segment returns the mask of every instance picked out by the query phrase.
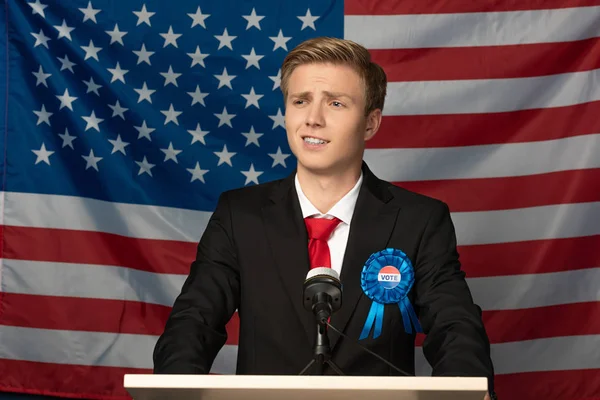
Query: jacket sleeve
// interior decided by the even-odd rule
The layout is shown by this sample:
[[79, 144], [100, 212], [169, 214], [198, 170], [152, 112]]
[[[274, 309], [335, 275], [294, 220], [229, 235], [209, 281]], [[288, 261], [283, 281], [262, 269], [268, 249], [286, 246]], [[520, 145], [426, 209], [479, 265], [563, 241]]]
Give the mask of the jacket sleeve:
[[180, 293], [176, 299], [163, 333], [158, 339], [153, 354], [154, 374], [208, 374], [217, 354], [225, 343], [227, 338], [225, 326], [239, 305], [240, 293], [240, 281], [237, 257], [233, 241], [231, 213], [226, 192], [220, 198], [197, 247], [197, 254]]
[[455, 231], [447, 204], [437, 201], [431, 212], [420, 243], [415, 266], [416, 305], [418, 305], [420, 322], [426, 335], [423, 345], [424, 356], [432, 367], [434, 376], [467, 376], [488, 377], [489, 391], [493, 394], [493, 384], [494, 372], [490, 354], [490, 343], [482, 319], [482, 309], [474, 303], [458, 258]]

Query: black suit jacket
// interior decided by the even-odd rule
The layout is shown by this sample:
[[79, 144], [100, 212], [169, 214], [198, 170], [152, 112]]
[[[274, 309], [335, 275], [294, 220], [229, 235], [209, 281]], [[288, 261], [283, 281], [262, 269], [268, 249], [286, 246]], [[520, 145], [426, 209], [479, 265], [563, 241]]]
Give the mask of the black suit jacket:
[[[154, 352], [155, 373], [208, 374], [215, 357], [226, 341], [225, 325], [235, 311], [239, 308], [240, 326], [237, 374], [298, 374], [312, 358], [316, 326], [314, 316], [302, 307], [302, 286], [309, 268], [307, 235], [292, 175], [285, 179], [223, 193], [197, 248], [197, 255]], [[481, 319], [481, 309], [474, 304], [458, 259], [454, 229], [447, 206], [443, 202], [402, 189], [379, 179], [363, 164], [364, 179], [360, 190], [351, 226], [340, 278], [344, 287], [342, 308], [331, 318], [331, 324], [357, 341], [372, 303], [360, 287], [361, 269], [371, 254], [389, 247], [402, 250], [408, 255], [415, 269], [415, 282], [409, 296], [426, 335], [423, 351], [435, 375], [488, 377], [492, 387], [493, 372], [488, 338]], [[385, 305], [382, 336], [361, 340], [362, 344], [407, 372], [414, 373], [414, 334], [405, 333], [398, 305]], [[351, 342], [329, 330], [333, 361], [348, 375], [397, 375], [395, 371]], [[325, 374], [335, 373], [326, 367]]]

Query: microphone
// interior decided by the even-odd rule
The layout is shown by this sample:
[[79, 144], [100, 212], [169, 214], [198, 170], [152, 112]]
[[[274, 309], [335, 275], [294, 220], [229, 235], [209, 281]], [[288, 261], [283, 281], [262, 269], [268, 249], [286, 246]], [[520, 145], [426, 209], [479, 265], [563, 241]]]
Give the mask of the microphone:
[[306, 310], [314, 313], [319, 325], [326, 325], [328, 320], [332, 314], [341, 308], [342, 302], [342, 286], [337, 272], [331, 268], [325, 267], [318, 267], [310, 270], [307, 275], [303, 287], [303, 303]]
[[303, 287], [303, 302], [304, 308], [314, 314], [318, 323], [316, 335], [315, 353], [313, 359], [299, 374], [304, 375], [312, 365], [316, 363], [317, 371], [317, 375], [323, 375], [324, 364], [328, 364], [340, 375], [344, 375], [340, 369], [331, 359], [331, 351], [328, 338], [325, 327], [329, 327], [334, 331], [368, 353], [374, 356], [399, 373], [406, 376], [414, 376], [397, 367], [374, 352], [363, 346], [355, 340], [349, 337], [329, 323], [329, 319], [333, 313], [339, 310], [342, 305], [342, 286], [337, 272], [331, 268], [325, 267], [318, 267], [310, 270], [307, 275]]

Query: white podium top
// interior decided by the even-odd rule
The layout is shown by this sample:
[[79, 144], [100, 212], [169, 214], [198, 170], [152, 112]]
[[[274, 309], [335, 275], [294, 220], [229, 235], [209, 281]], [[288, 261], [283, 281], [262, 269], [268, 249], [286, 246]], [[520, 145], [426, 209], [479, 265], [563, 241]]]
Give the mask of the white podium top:
[[171, 399], [186, 400], [190, 399], [199, 400], [340, 400], [362, 399], [379, 400], [483, 400], [487, 390], [487, 379], [467, 377], [403, 377], [326, 376], [222, 375], [159, 375], [129, 374], [124, 376], [124, 386], [135, 400], [164, 400]]

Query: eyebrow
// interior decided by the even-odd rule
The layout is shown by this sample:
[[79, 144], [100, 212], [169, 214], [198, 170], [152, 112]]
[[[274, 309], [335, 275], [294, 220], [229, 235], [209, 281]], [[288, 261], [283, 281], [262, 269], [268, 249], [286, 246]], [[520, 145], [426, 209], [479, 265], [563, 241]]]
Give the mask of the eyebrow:
[[[351, 96], [345, 93], [341, 92], [337, 92], [323, 91], [326, 97], [331, 98], [336, 98], [345, 97], [351, 100], [353, 100]], [[308, 96], [309, 98], [312, 93], [307, 91], [304, 92], [294, 93], [290, 95], [290, 97], [307, 98]]]

